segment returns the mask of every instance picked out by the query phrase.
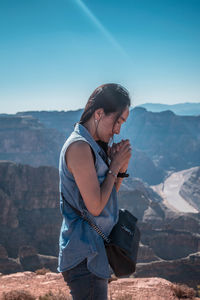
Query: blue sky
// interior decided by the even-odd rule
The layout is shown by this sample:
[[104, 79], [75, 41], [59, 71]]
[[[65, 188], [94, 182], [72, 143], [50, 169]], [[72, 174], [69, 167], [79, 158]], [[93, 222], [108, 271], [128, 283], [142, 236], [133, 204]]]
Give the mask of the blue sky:
[[200, 0], [71, 0], [0, 0], [0, 113], [14, 113], [18, 111], [35, 110], [65, 110], [82, 108], [93, 90], [102, 83], [113, 82], [122, 83], [130, 92], [133, 106], [148, 102], [171, 104], [185, 102], [200, 102]]

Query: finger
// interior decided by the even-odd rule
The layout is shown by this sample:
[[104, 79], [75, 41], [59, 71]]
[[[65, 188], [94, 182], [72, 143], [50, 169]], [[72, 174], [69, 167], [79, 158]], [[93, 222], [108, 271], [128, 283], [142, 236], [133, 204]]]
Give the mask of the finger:
[[130, 143], [124, 143], [122, 147], [121, 148], [122, 152], [123, 150], [128, 151], [126, 150], [131, 149], [131, 147]]
[[126, 141], [123, 141], [122, 145], [125, 146], [123, 145], [128, 145], [129, 144], [130, 146], [130, 141], [129, 140], [124, 140]]
[[128, 140], [124, 141], [124, 145], [128, 145], [129, 144], [130, 146], [130, 142], [131, 141]]
[[117, 143], [115, 145], [117, 148], [121, 146], [121, 142]]

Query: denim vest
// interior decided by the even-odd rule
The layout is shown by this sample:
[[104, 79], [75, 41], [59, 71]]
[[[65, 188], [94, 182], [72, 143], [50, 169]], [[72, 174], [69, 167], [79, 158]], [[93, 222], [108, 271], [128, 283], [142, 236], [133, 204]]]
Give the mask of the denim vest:
[[[63, 272], [74, 267], [86, 258], [87, 258], [87, 267], [89, 271], [102, 278], [110, 278], [110, 270], [106, 253], [103, 240], [101, 236], [83, 219], [69, 206], [67, 202], [60, 197], [60, 207], [63, 218], [60, 234], [59, 245], [58, 271]], [[82, 124], [77, 123], [74, 130], [64, 144], [60, 154], [59, 169], [59, 173], [60, 181], [59, 186], [60, 194], [62, 193], [64, 197], [72, 206], [88, 215], [101, 230], [104, 234], [108, 235], [118, 220], [118, 211], [117, 194], [115, 186], [113, 186], [112, 192], [106, 205], [99, 216], [94, 216], [87, 210], [82, 197], [73, 176], [68, 169], [65, 160], [65, 153], [70, 144], [81, 140], [87, 142], [93, 150], [95, 157], [95, 167], [100, 185], [104, 180], [108, 171], [108, 167], [102, 157], [103, 153], [105, 154], [101, 147], [97, 144], [86, 128]]]

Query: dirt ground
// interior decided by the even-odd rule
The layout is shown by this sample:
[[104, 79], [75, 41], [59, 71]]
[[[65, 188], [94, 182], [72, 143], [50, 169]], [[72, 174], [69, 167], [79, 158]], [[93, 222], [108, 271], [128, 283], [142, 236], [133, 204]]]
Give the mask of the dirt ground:
[[[123, 300], [127, 299], [142, 300], [176, 300], [180, 299], [175, 294], [172, 283], [164, 279], [160, 278], [130, 278], [128, 279], [120, 279], [114, 280], [109, 284], [108, 297], [111, 300]], [[47, 273], [44, 275], [38, 275], [33, 272], [21, 272], [13, 274], [0, 276], [0, 299], [2, 299], [3, 292], [8, 292], [14, 290], [21, 290], [28, 291], [34, 296], [38, 298], [43, 295], [50, 291], [56, 294], [60, 291], [64, 293], [70, 297], [69, 289], [63, 279], [61, 274], [53, 273]]]

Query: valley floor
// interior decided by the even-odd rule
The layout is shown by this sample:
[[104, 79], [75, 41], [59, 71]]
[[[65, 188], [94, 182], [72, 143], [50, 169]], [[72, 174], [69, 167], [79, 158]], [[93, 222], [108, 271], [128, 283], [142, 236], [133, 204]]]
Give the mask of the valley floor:
[[191, 169], [182, 171], [171, 174], [164, 182], [158, 185], [152, 187], [156, 193], [157, 192], [164, 200], [164, 204], [170, 208], [170, 209], [181, 212], [190, 213], [198, 213], [198, 211], [185, 200], [179, 193], [181, 187], [185, 180], [189, 177], [191, 173], [194, 168]]

